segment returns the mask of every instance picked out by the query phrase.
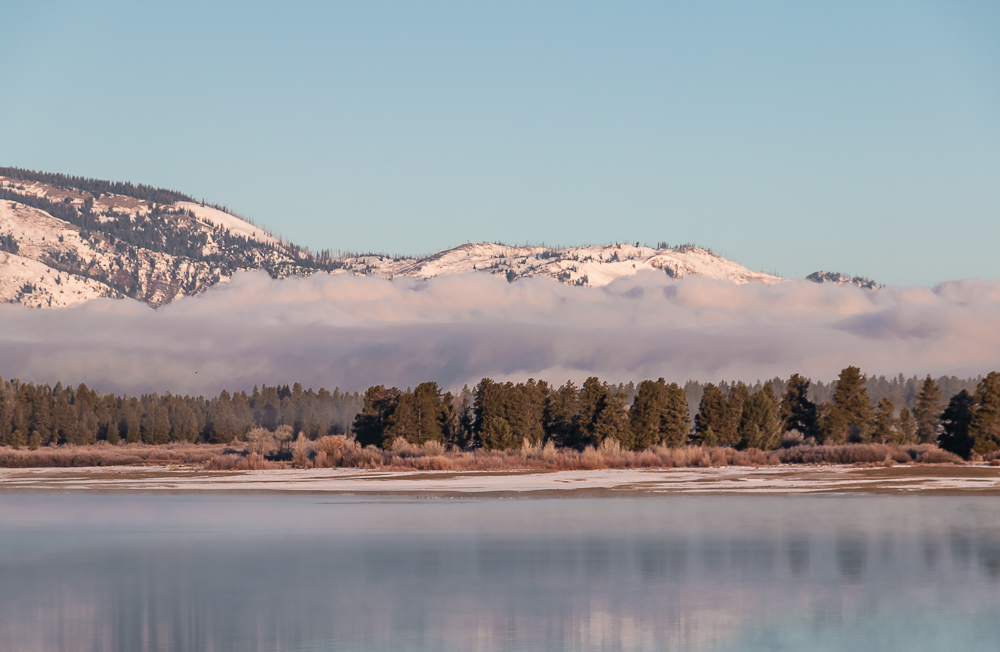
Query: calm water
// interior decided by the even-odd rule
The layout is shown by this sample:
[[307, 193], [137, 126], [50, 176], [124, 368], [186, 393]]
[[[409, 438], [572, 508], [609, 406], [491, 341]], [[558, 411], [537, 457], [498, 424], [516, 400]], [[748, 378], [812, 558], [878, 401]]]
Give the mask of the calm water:
[[57, 495], [0, 493], [0, 651], [280, 650], [852, 650], [998, 650], [1000, 638], [1000, 501], [986, 497], [678, 497], [530, 500], [361, 500], [308, 496], [132, 495]]

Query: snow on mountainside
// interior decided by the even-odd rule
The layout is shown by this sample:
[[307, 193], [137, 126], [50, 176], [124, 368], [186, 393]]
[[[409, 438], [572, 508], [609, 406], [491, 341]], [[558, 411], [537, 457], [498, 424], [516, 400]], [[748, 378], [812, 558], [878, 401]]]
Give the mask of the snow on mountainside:
[[486, 272], [512, 280], [543, 275], [574, 286], [601, 286], [643, 270], [656, 270], [674, 278], [697, 275], [740, 283], [777, 283], [784, 279], [747, 268], [701, 248], [691, 246], [655, 248], [622, 244], [563, 248], [472, 243], [420, 258], [369, 255], [334, 258], [327, 253], [317, 255], [280, 239], [218, 207], [206, 206], [178, 192], [150, 187], [0, 167], [0, 302], [18, 302], [31, 307], [65, 307], [101, 297], [132, 298], [157, 306], [204, 291], [241, 270], [263, 269], [276, 278], [322, 272], [426, 279], [445, 274]]
[[547, 276], [568, 284], [597, 287], [606, 285], [616, 278], [633, 275], [642, 270], [659, 270], [676, 279], [693, 274], [740, 283], [757, 282], [771, 284], [783, 281], [780, 277], [753, 271], [704, 249], [691, 246], [658, 249], [624, 244], [553, 249], [534, 246], [517, 247], [485, 243], [471, 243], [419, 259], [372, 256], [351, 257], [338, 259], [345, 270], [361, 274], [372, 274], [387, 278], [405, 276], [425, 279], [444, 274], [484, 272], [505, 276], [509, 280], [525, 277]]
[[194, 215], [197, 219], [214, 227], [220, 227], [227, 230], [231, 233], [264, 243], [274, 245], [280, 244], [278, 239], [259, 228], [239, 218], [212, 207], [203, 206], [197, 203], [181, 201], [173, 205]]

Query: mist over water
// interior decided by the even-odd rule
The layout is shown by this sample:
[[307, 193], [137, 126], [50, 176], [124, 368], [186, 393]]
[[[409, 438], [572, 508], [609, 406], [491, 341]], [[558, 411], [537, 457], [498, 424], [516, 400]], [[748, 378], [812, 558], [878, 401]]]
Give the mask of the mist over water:
[[1000, 508], [991, 498], [906, 496], [824, 497], [685, 496], [535, 500], [456, 499], [452, 500], [360, 499], [309, 496], [81, 495], [5, 494], [0, 501], [0, 647], [7, 650], [466, 650], [995, 650], [1000, 629]]
[[602, 288], [570, 287], [548, 278], [521, 278], [512, 283], [483, 273], [435, 277], [426, 281], [317, 274], [308, 278], [272, 279], [262, 272], [246, 272], [198, 297], [186, 298], [156, 310], [134, 301], [97, 300], [65, 310], [30, 310], [18, 305], [0, 305], [0, 375], [38, 382], [86, 383], [99, 391], [216, 394], [222, 390], [251, 390], [254, 385], [302, 383], [307, 387], [361, 391], [375, 383], [409, 388], [429, 380], [453, 390], [486, 378], [522, 381], [532, 377], [560, 384], [594, 375], [615, 383], [662, 377], [670, 381], [758, 380], [800, 373], [817, 380], [831, 381], [847, 365], [859, 365], [866, 373], [973, 377], [1000, 368], [1000, 281], [969, 279], [928, 288], [887, 287], [876, 291], [804, 281], [742, 285], [695, 276], [674, 280], [654, 271], [621, 278]]

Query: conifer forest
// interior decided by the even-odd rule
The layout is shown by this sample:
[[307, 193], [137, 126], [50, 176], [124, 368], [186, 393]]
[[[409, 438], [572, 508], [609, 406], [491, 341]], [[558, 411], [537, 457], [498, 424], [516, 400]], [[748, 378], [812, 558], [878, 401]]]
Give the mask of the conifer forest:
[[657, 447], [701, 446], [763, 451], [807, 445], [884, 444], [907, 445], [932, 444], [965, 459], [993, 454], [1000, 450], [1000, 373], [994, 372], [980, 378], [867, 378], [858, 367], [848, 366], [831, 384], [815, 383], [799, 375], [749, 385], [742, 382], [676, 384], [661, 379], [613, 385], [594, 377], [557, 386], [542, 381], [498, 382], [488, 378], [456, 392], [444, 391], [433, 381], [405, 390], [381, 385], [369, 387], [364, 393], [305, 389], [299, 384], [255, 387], [251, 393], [223, 391], [212, 398], [150, 393], [137, 397], [98, 392], [87, 387], [25, 383], [16, 379], [0, 381], [0, 446], [35, 449], [46, 446], [137, 443], [156, 445], [180, 442], [218, 444], [246, 441], [251, 431], [283, 429], [309, 441], [336, 434], [354, 440], [353, 446], [387, 449], [400, 442], [418, 446], [431, 442], [456, 451], [500, 451], [545, 445], [578, 451], [610, 444], [632, 452]]

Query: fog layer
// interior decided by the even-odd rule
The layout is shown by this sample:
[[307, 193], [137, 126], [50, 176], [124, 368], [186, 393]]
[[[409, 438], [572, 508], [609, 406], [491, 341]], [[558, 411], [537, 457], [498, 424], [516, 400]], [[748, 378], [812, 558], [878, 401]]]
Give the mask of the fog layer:
[[262, 272], [245, 273], [199, 297], [186, 298], [155, 311], [135, 301], [98, 300], [63, 310], [34, 310], [15, 305], [0, 306], [0, 375], [38, 382], [82, 382], [105, 391], [207, 393], [300, 381], [306, 386], [359, 390], [376, 383], [409, 386], [431, 379], [451, 389], [487, 376], [497, 379], [540, 378], [559, 383], [597, 375], [612, 382], [662, 377], [675, 381], [768, 378], [798, 372], [823, 381], [834, 378], [842, 367], [854, 363], [870, 374], [977, 374], [1000, 368], [1000, 281], [964, 280], [931, 287], [887, 287], [876, 291], [797, 280], [768, 287], [758, 284], [739, 285], [697, 277], [673, 280], [653, 271], [618, 280], [603, 288], [570, 287], [542, 277], [511, 282], [484, 274], [444, 276], [425, 281], [320, 274], [275, 281]]

